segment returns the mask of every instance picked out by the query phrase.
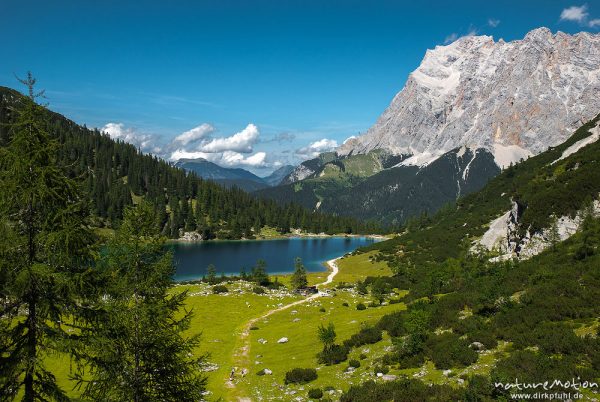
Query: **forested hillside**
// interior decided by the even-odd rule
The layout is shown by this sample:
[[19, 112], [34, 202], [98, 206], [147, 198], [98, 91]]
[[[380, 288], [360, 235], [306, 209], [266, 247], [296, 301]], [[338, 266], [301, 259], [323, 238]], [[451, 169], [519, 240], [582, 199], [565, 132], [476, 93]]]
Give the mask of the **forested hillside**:
[[[507, 169], [478, 192], [465, 197], [432, 217], [412, 222], [403, 234], [392, 240], [369, 247], [378, 251], [377, 259], [387, 261], [395, 274], [391, 277], [367, 278], [358, 288], [379, 295], [382, 289], [405, 289], [410, 292], [403, 300], [408, 310], [383, 317], [376, 327], [376, 331], [385, 331], [392, 339], [393, 347], [380, 360], [381, 366], [395, 374], [415, 374], [410, 377], [386, 383], [369, 382], [352, 388], [342, 397], [342, 401], [404, 400], [474, 401], [538, 399], [532, 395], [542, 389], [510, 387], [517, 381], [522, 385], [558, 381], [562, 382], [542, 391], [552, 393], [571, 392], [571, 398], [592, 399], [598, 391], [597, 383], [600, 379], [600, 350], [598, 325], [600, 290], [600, 217], [596, 205], [600, 191], [600, 143], [597, 139], [600, 115], [575, 132], [565, 143]], [[479, 240], [493, 220], [515, 204], [519, 205], [515, 233], [517, 243], [553, 225], [557, 217], [578, 215], [580, 224], [575, 234], [563, 240], [549, 238], [544, 251], [530, 258], [497, 259], [497, 252], [479, 247]], [[579, 382], [578, 397], [566, 381]]]
[[[311, 212], [299, 206], [290, 204], [280, 205], [268, 200], [259, 200], [236, 188], [226, 189], [210, 181], [201, 179], [154, 156], [142, 153], [132, 145], [112, 139], [99, 131], [80, 126], [61, 115], [45, 109], [43, 119], [48, 131], [61, 145], [58, 151], [59, 163], [67, 168], [70, 176], [84, 179], [84, 191], [88, 195], [97, 226], [113, 228], [122, 219], [124, 208], [144, 199], [154, 205], [158, 214], [157, 225], [164, 235], [177, 239], [183, 231], [198, 231], [204, 239], [219, 238], [250, 238], [264, 226], [276, 228], [280, 233], [288, 233], [292, 227], [315, 233], [357, 233], [378, 232], [378, 226], [360, 223], [356, 220]], [[5, 87], [0, 88], [0, 146], [6, 146], [10, 136], [9, 123], [13, 122], [18, 108], [22, 108], [26, 98], [16, 91]]]

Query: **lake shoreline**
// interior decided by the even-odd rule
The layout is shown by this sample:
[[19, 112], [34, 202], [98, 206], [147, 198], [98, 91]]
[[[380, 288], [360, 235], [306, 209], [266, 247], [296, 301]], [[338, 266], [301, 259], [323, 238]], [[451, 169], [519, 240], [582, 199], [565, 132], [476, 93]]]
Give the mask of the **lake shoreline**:
[[272, 276], [286, 276], [293, 273], [293, 266], [295, 258], [301, 258], [308, 273], [322, 274], [330, 269], [329, 261], [355, 252], [362, 247], [381, 241], [381, 236], [294, 236], [282, 239], [278, 242], [262, 240], [253, 241], [235, 240], [204, 242], [174, 242], [170, 244], [176, 261], [176, 272], [173, 279], [178, 282], [200, 281], [206, 274], [206, 267], [212, 265], [215, 269], [216, 273], [228, 278], [244, 277], [250, 273], [256, 261], [265, 260], [268, 274]]
[[213, 239], [209, 240], [180, 238], [178, 239], [169, 239], [165, 242], [168, 244], [189, 244], [206, 243], [235, 242], [248, 242], [259, 241], [282, 240], [298, 238], [360, 238], [369, 238], [381, 241], [389, 240], [393, 238], [392, 235], [364, 234], [336, 234], [332, 235], [324, 234], [315, 234], [310, 233], [306, 234], [295, 234], [263, 237], [259, 237], [252, 239], [243, 238], [239, 239]]

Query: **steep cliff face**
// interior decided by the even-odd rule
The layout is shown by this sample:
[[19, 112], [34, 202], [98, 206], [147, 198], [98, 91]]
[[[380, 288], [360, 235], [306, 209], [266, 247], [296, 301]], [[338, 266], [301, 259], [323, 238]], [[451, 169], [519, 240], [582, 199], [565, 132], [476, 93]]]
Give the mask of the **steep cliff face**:
[[560, 32], [553, 34], [545, 27], [528, 32], [524, 39], [510, 42], [495, 41], [489, 36], [464, 37], [447, 46], [439, 46], [427, 52], [421, 64], [410, 76], [405, 86], [395, 97], [390, 105], [366, 134], [349, 140], [337, 150], [340, 155], [367, 153], [375, 149], [384, 149], [397, 154], [414, 155], [405, 164], [423, 165], [450, 150], [464, 145], [474, 149], [484, 148], [491, 152], [500, 167], [541, 152], [566, 140], [573, 130], [596, 115], [600, 109], [600, 35], [587, 33], [571, 35]]

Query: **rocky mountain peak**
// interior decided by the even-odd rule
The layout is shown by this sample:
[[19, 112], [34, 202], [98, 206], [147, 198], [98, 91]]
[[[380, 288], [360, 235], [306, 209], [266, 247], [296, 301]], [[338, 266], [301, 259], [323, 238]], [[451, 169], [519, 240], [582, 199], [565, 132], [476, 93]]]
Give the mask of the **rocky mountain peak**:
[[543, 151], [564, 141], [574, 129], [597, 114], [600, 109], [600, 40], [600, 34], [582, 33], [571, 35], [560, 32], [554, 34], [547, 28], [542, 27], [531, 31], [521, 40], [506, 42], [502, 40], [496, 41], [490, 36], [466, 36], [446, 46], [439, 46], [427, 51], [419, 67], [411, 73], [405, 85], [374, 125], [364, 135], [347, 141], [336, 151], [341, 155], [367, 153], [375, 149], [384, 149], [397, 154], [421, 154], [438, 155], [464, 145], [474, 148], [484, 148], [493, 153], [497, 164], [503, 166]]

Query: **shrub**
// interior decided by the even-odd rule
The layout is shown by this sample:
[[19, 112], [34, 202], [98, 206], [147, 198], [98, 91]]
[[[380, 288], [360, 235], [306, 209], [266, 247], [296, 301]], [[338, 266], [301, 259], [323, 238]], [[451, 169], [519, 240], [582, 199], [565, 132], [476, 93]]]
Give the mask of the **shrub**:
[[373, 344], [378, 342], [382, 340], [382, 333], [381, 329], [374, 327], [364, 327], [357, 333], [353, 335], [348, 339], [344, 341], [344, 347], [351, 348], [356, 347], [367, 344]]
[[252, 290], [253, 293], [258, 294], [265, 294], [266, 292], [264, 288], [260, 286], [255, 286]]
[[365, 360], [367, 357], [367, 355], [363, 353], [362, 352], [359, 356], [360, 361], [361, 360]]
[[308, 391], [308, 397], [311, 399], [321, 399], [323, 396], [323, 392], [321, 389], [317, 388], [313, 388]]
[[318, 310], [321, 312], [326, 312], [326, 309], [323, 307], [322, 307]]
[[256, 326], [252, 326], [251, 325], [250, 330], [257, 330], [260, 328]]
[[360, 363], [358, 360], [354, 359], [353, 359], [349, 361], [349, 367], [358, 368], [359, 368], [361, 364]]
[[366, 308], [366, 307], [363, 303], [359, 303], [356, 305], [356, 309], [360, 311], [365, 310]]
[[307, 383], [314, 380], [318, 378], [316, 370], [312, 368], [294, 368], [286, 373], [284, 382], [286, 384], [299, 383], [297, 384]]
[[228, 292], [228, 288], [226, 286], [222, 285], [214, 285], [212, 289], [213, 293], [216, 294], [226, 293]]
[[341, 345], [334, 344], [330, 347], [317, 354], [318, 362], [322, 364], [329, 365], [338, 364], [342, 362], [347, 360], [348, 350], [347, 348]]
[[435, 364], [437, 369], [449, 369], [453, 367], [464, 367], [476, 362], [479, 354], [470, 348], [468, 341], [461, 339], [458, 335], [451, 333], [445, 333], [441, 335], [430, 337], [427, 342], [427, 355]]
[[347, 307], [349, 307], [349, 304], [347, 302], [343, 302], [342, 305], [342, 306]]
[[380, 373], [385, 374], [389, 373], [389, 368], [386, 366], [377, 366], [374, 368], [374, 372], [375, 374]]

